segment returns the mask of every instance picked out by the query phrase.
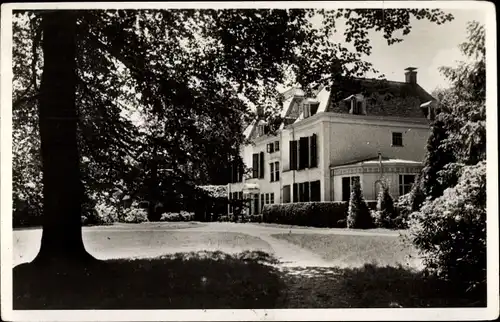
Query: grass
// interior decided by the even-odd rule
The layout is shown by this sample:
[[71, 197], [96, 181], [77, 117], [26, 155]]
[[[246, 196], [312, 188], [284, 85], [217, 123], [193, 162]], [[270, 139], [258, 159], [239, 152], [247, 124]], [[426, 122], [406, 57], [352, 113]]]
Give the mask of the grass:
[[415, 268], [422, 267], [416, 250], [409, 246], [404, 244], [399, 236], [369, 235], [365, 236], [361, 235], [307, 234], [295, 234], [275, 234], [270, 236], [275, 238], [284, 240], [304, 248], [308, 249], [322, 257], [323, 259], [332, 263], [332, 265], [342, 267], [360, 267], [366, 264], [376, 264], [382, 266], [396, 266], [400, 264], [408, 267]]
[[[102, 259], [145, 257], [156, 257], [161, 255], [202, 250], [213, 251], [219, 250], [230, 253], [238, 253], [248, 250], [262, 251], [272, 253], [272, 248], [268, 243], [259, 238], [240, 233], [226, 232], [191, 232], [184, 230], [170, 230], [150, 229], [142, 231], [136, 228], [140, 225], [130, 225], [136, 229], [123, 228], [84, 229], [83, 238], [87, 251], [97, 258]], [[36, 256], [40, 246], [41, 231], [15, 232], [13, 241], [14, 251], [14, 263], [19, 264], [23, 262], [30, 261]]]
[[284, 285], [275, 268], [261, 262], [273, 263], [273, 258], [262, 252], [245, 252], [238, 255], [231, 255], [220, 252], [199, 252], [197, 253], [182, 253], [150, 259], [124, 259], [103, 261], [96, 265], [75, 271], [41, 269], [33, 264], [23, 264], [15, 267], [13, 273], [14, 309], [183, 309], [272, 308], [276, 306], [276, 301]]
[[284, 281], [286, 287], [281, 297], [287, 308], [399, 308], [456, 307], [486, 307], [486, 294], [479, 296], [463, 296], [456, 292], [451, 285], [433, 278], [425, 277], [422, 272], [400, 266], [396, 267], [385, 267], [369, 264], [356, 268], [287, 268], [284, 272]]
[[51, 309], [244, 309], [303, 308], [378, 308], [401, 307], [446, 307], [485, 306], [485, 300], [460, 297], [445, 283], [427, 278], [420, 272], [403, 267], [381, 267], [374, 265], [366, 265], [360, 268], [280, 268], [275, 258], [266, 253], [255, 251], [232, 255], [220, 252], [201, 252], [181, 253], [150, 259], [131, 259], [108, 260], [84, 269], [68, 271], [63, 268], [56, 270], [45, 270], [30, 264], [23, 264], [14, 268], [13, 274], [14, 298], [14, 310]]

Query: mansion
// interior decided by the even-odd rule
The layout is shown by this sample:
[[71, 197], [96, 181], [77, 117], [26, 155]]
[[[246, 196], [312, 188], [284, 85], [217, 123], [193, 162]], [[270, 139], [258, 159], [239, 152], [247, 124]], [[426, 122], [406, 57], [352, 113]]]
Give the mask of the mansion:
[[293, 88], [285, 92], [281, 115], [282, 122], [278, 130], [270, 135], [266, 121], [256, 120], [245, 129], [244, 135], [253, 143], [241, 147], [240, 151], [245, 167], [250, 168], [250, 173], [243, 176], [240, 172], [228, 186], [228, 199], [250, 199], [249, 214], [259, 214], [265, 204], [317, 201], [348, 201], [354, 180], [359, 181], [366, 200], [375, 200], [382, 182], [388, 182], [392, 196], [396, 198], [408, 192], [416, 174], [421, 171], [427, 140], [430, 132], [429, 121], [434, 115], [435, 99], [418, 85], [416, 68], [406, 68], [404, 82], [360, 78], [348, 79], [340, 85], [320, 86], [311, 97], [306, 97], [302, 90]]

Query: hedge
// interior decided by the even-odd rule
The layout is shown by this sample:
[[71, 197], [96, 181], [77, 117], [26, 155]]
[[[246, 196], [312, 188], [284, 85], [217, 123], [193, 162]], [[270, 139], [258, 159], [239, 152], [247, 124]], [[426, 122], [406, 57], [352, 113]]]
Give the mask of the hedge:
[[344, 226], [338, 221], [346, 220], [348, 203], [346, 202], [298, 202], [300, 203], [277, 204], [263, 206], [263, 222], [268, 223], [287, 224], [292, 225], [316, 227], [341, 228]]

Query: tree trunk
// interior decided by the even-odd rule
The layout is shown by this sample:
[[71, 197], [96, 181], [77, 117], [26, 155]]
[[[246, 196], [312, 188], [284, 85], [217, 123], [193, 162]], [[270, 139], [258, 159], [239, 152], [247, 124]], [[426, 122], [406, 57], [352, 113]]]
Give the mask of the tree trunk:
[[79, 263], [93, 258], [85, 249], [82, 238], [81, 217], [81, 207], [83, 191], [79, 168], [79, 157], [77, 143], [77, 114], [75, 101], [76, 79], [75, 69], [76, 65], [75, 57], [76, 47], [76, 14], [65, 10], [58, 10], [44, 13], [42, 18], [43, 38], [43, 49], [44, 65], [40, 89], [39, 114], [43, 176], [43, 230], [40, 250], [34, 263], [61, 262]]

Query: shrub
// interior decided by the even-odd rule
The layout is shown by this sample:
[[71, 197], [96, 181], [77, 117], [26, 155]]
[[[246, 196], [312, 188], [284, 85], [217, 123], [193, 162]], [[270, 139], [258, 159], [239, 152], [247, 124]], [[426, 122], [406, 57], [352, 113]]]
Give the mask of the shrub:
[[375, 223], [378, 227], [385, 228], [395, 228], [395, 222], [397, 215], [393, 199], [390, 194], [388, 185], [384, 184], [381, 190], [378, 195], [377, 204], [374, 219], [375, 219]]
[[122, 221], [126, 223], [138, 223], [147, 222], [148, 220], [148, 213], [146, 209], [132, 207], [124, 210], [122, 215], [121, 220]]
[[353, 189], [350, 196], [348, 211], [347, 220], [347, 228], [355, 228], [366, 229], [374, 227], [373, 219], [370, 213], [368, 206], [365, 201], [361, 190], [360, 183], [356, 181], [353, 186]]
[[446, 189], [441, 197], [434, 200], [427, 200], [419, 211], [412, 214], [410, 224], [410, 237], [413, 243], [419, 250], [423, 257], [425, 266], [428, 271], [440, 277], [450, 280], [462, 290], [478, 289], [483, 290], [486, 285], [486, 162], [480, 162], [478, 165], [465, 167], [456, 187]]
[[303, 226], [320, 227], [338, 227], [338, 221], [346, 218], [347, 204], [344, 202], [301, 202], [297, 203], [264, 205], [262, 219], [264, 223], [272, 223]]
[[263, 222], [263, 215], [261, 214], [258, 214], [254, 215], [249, 215], [244, 217], [248, 219], [248, 222], [256, 222], [260, 223]]
[[194, 213], [186, 212], [187, 211], [182, 211], [179, 213], [162, 213], [160, 221], [178, 222], [183, 221], [190, 221], [194, 220]]

